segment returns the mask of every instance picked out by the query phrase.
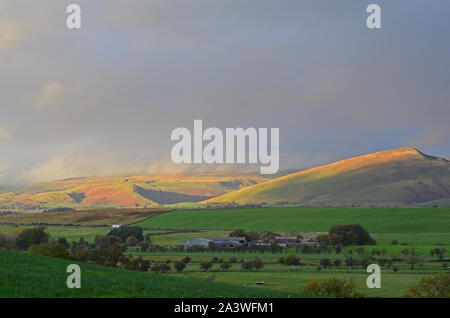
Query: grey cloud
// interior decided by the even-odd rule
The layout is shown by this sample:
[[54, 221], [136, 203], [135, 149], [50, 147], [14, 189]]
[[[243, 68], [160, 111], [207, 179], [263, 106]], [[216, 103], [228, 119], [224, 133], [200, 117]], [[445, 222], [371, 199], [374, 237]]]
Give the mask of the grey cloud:
[[[1, 127], [7, 127], [10, 138], [0, 140], [1, 161], [9, 168], [3, 171], [1, 183], [26, 182], [72, 175], [139, 173], [149, 173], [162, 167], [174, 168], [166, 160], [171, 148], [170, 133], [176, 127], [192, 127], [194, 119], [201, 119], [209, 127], [280, 127], [281, 168], [304, 168], [354, 155], [407, 145], [420, 147], [423, 152], [450, 157], [449, 124], [450, 44], [446, 40], [450, 27], [445, 13], [450, 7], [447, 1], [378, 1], [383, 10], [383, 30], [369, 31], [365, 26], [365, 7], [370, 1], [226, 0], [76, 1], [82, 6], [83, 28], [74, 32], [65, 27], [65, 8], [71, 1], [49, 0], [3, 0], [0, 5], [0, 47]], [[176, 167], [181, 170], [196, 172], [194, 167]], [[1, 23], [11, 25], [2, 29]]]

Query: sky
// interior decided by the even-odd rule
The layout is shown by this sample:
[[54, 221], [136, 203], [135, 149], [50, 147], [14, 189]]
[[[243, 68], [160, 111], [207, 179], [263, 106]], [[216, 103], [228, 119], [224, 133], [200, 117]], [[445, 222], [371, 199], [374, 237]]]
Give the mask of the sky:
[[[179, 126], [193, 129], [194, 119], [202, 119], [204, 127], [232, 128], [237, 127], [280, 128], [280, 169], [303, 169], [345, 158], [388, 149], [410, 146], [435, 156], [450, 158], [450, 41], [449, 1], [445, 0], [360, 1], [310, 0], [125, 0], [39, 0], [0, 0], [0, 186], [17, 185], [74, 177], [186, 172], [197, 173], [232, 168], [228, 167], [183, 165], [175, 167], [170, 161], [170, 151], [174, 144], [170, 139], [171, 131]], [[66, 27], [66, 7], [72, 3], [80, 4], [82, 12], [82, 29], [73, 31]], [[381, 6], [382, 29], [371, 30], [366, 27], [366, 6], [375, 2]], [[244, 166], [244, 171], [251, 171], [252, 167]]]

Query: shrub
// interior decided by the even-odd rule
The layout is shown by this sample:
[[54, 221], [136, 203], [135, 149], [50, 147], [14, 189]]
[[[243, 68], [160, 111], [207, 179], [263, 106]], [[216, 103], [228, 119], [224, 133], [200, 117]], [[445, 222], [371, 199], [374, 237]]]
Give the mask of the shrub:
[[18, 247], [24, 250], [28, 249], [31, 245], [38, 245], [42, 243], [46, 243], [50, 240], [50, 236], [49, 234], [45, 232], [45, 228], [43, 227], [39, 227], [35, 228], [27, 229], [24, 230], [17, 236], [16, 243]]
[[13, 237], [7, 236], [0, 233], [0, 248], [2, 248], [8, 250], [13, 250], [17, 248], [16, 241]]
[[226, 263], [222, 263], [220, 266], [221, 269], [226, 270], [230, 269], [232, 266], [232, 264], [228, 262], [224, 262]]
[[319, 296], [335, 297], [342, 298], [361, 297], [363, 296], [354, 291], [355, 285], [353, 280], [339, 279], [335, 277], [333, 277], [323, 280], [318, 280], [314, 279], [308, 282], [308, 283], [303, 292], [308, 295]]
[[260, 258], [256, 258], [253, 262], [253, 264], [255, 268], [255, 269], [260, 270], [258, 269], [262, 269], [264, 268], [264, 264], [262, 260]]
[[342, 265], [342, 261], [340, 259], [336, 259], [333, 263], [334, 266], [338, 267]]
[[188, 256], [185, 257], [181, 260], [186, 264], [190, 263], [191, 262], [191, 258]]
[[151, 262], [147, 260], [145, 260], [141, 257], [135, 258], [123, 257], [121, 260], [125, 269], [134, 270], [144, 272], [148, 271], [150, 267]]
[[94, 246], [98, 248], [108, 248], [113, 246], [117, 246], [121, 244], [120, 238], [119, 238], [115, 236], [110, 236], [96, 235], [94, 241]]
[[213, 263], [209, 262], [204, 262], [200, 263], [200, 268], [205, 271], [206, 271], [212, 267]]
[[431, 298], [450, 298], [450, 274], [445, 273], [441, 273], [430, 277], [426, 277], [421, 279], [419, 285], [411, 287], [404, 295], [406, 297]]
[[300, 258], [299, 258], [294, 254], [289, 254], [283, 258], [283, 263], [287, 265], [300, 265]]
[[31, 245], [28, 249], [29, 252], [33, 254], [38, 255], [58, 258], [69, 259], [70, 257], [65, 245], [59, 243], [53, 242], [51, 243], [44, 243], [37, 245]]
[[243, 262], [241, 266], [242, 266], [242, 269], [247, 270], [252, 270], [254, 266], [254, 263], [252, 262]]
[[329, 258], [325, 258], [320, 260], [320, 265], [324, 268], [330, 267], [332, 264], [330, 259]]
[[163, 263], [161, 264], [160, 265], [160, 270], [162, 273], [166, 273], [166, 272], [170, 271], [171, 267], [169, 264]]

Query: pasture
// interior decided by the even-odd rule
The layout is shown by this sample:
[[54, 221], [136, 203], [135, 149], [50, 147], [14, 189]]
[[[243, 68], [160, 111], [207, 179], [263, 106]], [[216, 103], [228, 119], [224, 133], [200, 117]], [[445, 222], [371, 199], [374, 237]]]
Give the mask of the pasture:
[[327, 232], [333, 225], [348, 224], [360, 224], [373, 234], [378, 233], [412, 234], [427, 233], [450, 233], [450, 208], [377, 208], [355, 207], [309, 207], [281, 208], [231, 209], [205, 210], [186, 210], [174, 211], [149, 218], [134, 225], [145, 227], [182, 229], [225, 230], [241, 229], [262, 231], [264, 230], [286, 232], [292, 231], [303, 232]]
[[217, 297], [259, 298], [274, 297], [286, 297], [291, 294], [270, 290], [263, 290], [252, 287], [244, 287], [226, 283], [212, 282], [201, 279], [192, 279], [138, 272], [89, 264], [80, 263], [82, 278], [82, 289], [70, 289], [66, 287], [67, 272], [65, 268], [74, 261], [37, 256], [22, 252], [7, 252], [0, 249], [0, 273], [0, 297], [34, 297], [38, 298], [47, 297], [169, 297], [209, 297], [213, 295]]

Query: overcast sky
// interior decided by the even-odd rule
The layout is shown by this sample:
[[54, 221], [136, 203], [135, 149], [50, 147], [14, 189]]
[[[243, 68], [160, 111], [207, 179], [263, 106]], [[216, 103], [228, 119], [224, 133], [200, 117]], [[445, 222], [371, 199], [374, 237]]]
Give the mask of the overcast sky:
[[[89, 175], [119, 175], [174, 171], [168, 160], [171, 148], [170, 133], [176, 127], [192, 128], [194, 119], [203, 119], [205, 127], [280, 127], [281, 168], [304, 168], [348, 157], [397, 147], [412, 146], [432, 155], [450, 157], [450, 44], [448, 40], [450, 32], [450, 2], [446, 0], [421, 1], [251, 0], [92, 0], [0, 0], [0, 185], [17, 184]], [[382, 30], [369, 30], [366, 26], [366, 6], [374, 1], [382, 7]], [[66, 5], [77, 2], [82, 7], [82, 30], [69, 30], [66, 26]]]

